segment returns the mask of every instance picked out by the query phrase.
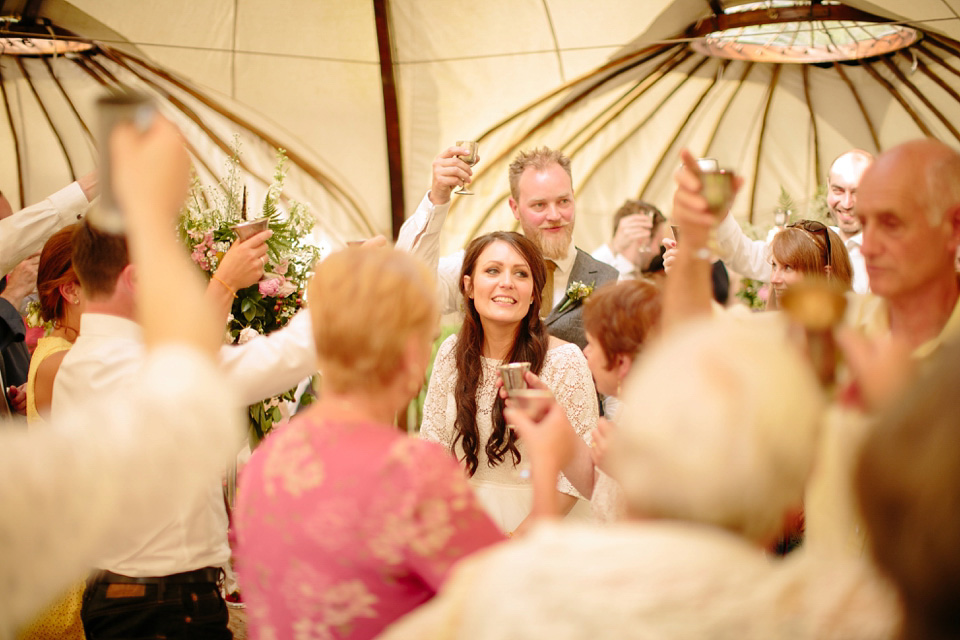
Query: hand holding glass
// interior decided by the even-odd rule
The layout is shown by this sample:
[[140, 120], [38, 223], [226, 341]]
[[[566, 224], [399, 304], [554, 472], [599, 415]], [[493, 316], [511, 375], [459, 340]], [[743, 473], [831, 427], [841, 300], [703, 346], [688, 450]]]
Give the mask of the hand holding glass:
[[[461, 160], [472, 167], [478, 162], [478, 143], [475, 141], [457, 141], [455, 146], [467, 148], [468, 152], [467, 154], [458, 156]], [[474, 195], [472, 191], [468, 190], [465, 184], [453, 191], [454, 194], [463, 195]]]

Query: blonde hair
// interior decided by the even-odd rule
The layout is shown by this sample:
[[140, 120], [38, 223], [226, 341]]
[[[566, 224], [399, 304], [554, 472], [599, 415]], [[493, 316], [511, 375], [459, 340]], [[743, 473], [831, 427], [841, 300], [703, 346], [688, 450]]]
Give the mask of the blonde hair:
[[823, 402], [822, 394], [809, 364], [775, 332], [759, 332], [749, 322], [699, 322], [674, 330], [646, 352], [625, 384], [616, 440], [609, 453], [613, 475], [621, 484], [631, 511], [641, 516], [704, 523], [731, 531], [761, 543], [780, 530], [786, 510], [800, 504], [814, 456]]
[[519, 181], [526, 168], [533, 167], [539, 171], [544, 170], [556, 163], [566, 172], [572, 183], [572, 175], [570, 159], [560, 151], [545, 146], [528, 151], [521, 151], [509, 166], [508, 173], [511, 195], [515, 201], [519, 201]]
[[308, 289], [309, 305], [318, 357], [325, 383], [338, 393], [360, 386], [384, 386], [397, 376], [410, 335], [422, 334], [428, 342], [438, 320], [435, 279], [423, 263], [409, 254], [390, 248], [367, 249], [350, 248], [334, 254], [318, 264]]

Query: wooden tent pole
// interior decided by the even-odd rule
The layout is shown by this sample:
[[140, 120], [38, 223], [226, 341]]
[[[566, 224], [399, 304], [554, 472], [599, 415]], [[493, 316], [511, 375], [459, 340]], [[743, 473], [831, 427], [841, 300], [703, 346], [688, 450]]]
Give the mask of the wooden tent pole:
[[919, 115], [889, 81], [881, 76], [879, 72], [872, 68], [871, 64], [865, 61], [862, 65], [866, 71], [894, 97], [901, 106], [914, 121], [923, 134], [928, 137], [936, 137], [923, 121]]
[[818, 130], [809, 86], [808, 65], [802, 65], [802, 76], [805, 100], [809, 112], [813, 135], [815, 170], [815, 180], [818, 184], [822, 176], [821, 172], [820, 153]]
[[19, 136], [18, 135], [10, 108], [10, 104], [2, 72], [2, 65], [0, 65], [0, 90], [7, 116], [7, 119], [13, 142], [17, 169], [19, 203], [22, 209], [25, 205], [25, 193], [23, 179]]
[[837, 71], [841, 78], [850, 90], [857, 105], [858, 105], [874, 144], [876, 153], [882, 151], [882, 149], [877, 132], [870, 118], [865, 106], [852, 82], [843, 70], [840, 64], [834, 63], [833, 68]]
[[960, 140], [960, 133], [950, 122], [944, 115], [906, 76], [897, 66], [897, 65], [886, 56], [883, 61], [900, 82], [909, 88], [917, 97], [942, 123], [959, 142]]
[[403, 162], [395, 70], [396, 66], [393, 60], [393, 43], [391, 37], [388, 0], [373, 0], [379, 55], [388, 170], [391, 207], [391, 228], [393, 240], [397, 239], [404, 220], [405, 200], [403, 178]]
[[61, 150], [67, 165], [70, 176], [72, 181], [76, 181], [77, 177], [73, 163], [70, 157], [63, 139], [50, 115], [22, 61], [20, 56], [13, 56], [23, 77], [35, 98], [42, 114], [55, 137]]
[[748, 220], [750, 224], [754, 224], [754, 210], [758, 185], [759, 170], [765, 133], [771, 104], [780, 73], [782, 69], [782, 65], [776, 64], [773, 68], [771, 80], [762, 118], [757, 147], [754, 169], [750, 203], [748, 214]]

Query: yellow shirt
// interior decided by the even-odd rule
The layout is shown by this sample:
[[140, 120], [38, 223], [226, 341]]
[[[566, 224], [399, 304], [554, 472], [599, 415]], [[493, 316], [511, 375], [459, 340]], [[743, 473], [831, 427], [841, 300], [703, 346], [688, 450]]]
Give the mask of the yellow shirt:
[[[806, 492], [805, 505], [805, 519], [806, 525], [804, 547], [810, 552], [823, 553], [862, 554], [866, 541], [853, 488], [853, 476], [861, 443], [869, 432], [871, 423], [867, 416], [856, 410], [834, 404], [828, 411], [825, 418], [814, 470]], [[889, 307], [884, 299], [874, 295], [851, 295], [845, 323], [872, 338], [889, 335]], [[945, 340], [960, 338], [960, 302], [959, 300], [940, 334], [916, 348], [911, 355], [920, 362], [929, 358]]]

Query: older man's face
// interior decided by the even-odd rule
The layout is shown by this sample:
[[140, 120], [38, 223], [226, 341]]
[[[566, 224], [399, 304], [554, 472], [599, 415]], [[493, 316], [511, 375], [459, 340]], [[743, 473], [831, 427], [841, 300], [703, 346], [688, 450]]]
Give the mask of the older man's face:
[[518, 182], [518, 200], [510, 199], [510, 205], [516, 219], [520, 221], [524, 235], [540, 248], [545, 258], [552, 259], [560, 259], [566, 256], [571, 244], [575, 218], [575, 205], [572, 185], [570, 177], [559, 164], [552, 164], [542, 171], [530, 166], [522, 173]]
[[931, 222], [928, 213], [929, 205], [922, 189], [917, 189], [917, 185], [925, 182], [923, 161], [910, 154], [893, 152], [888, 156], [879, 158], [865, 174], [860, 184], [857, 216], [862, 225], [864, 236], [861, 249], [866, 265], [872, 292], [888, 299], [914, 295], [952, 272], [956, 247], [952, 222], [947, 216], [941, 222]]
[[859, 161], [851, 161], [842, 156], [831, 168], [828, 178], [827, 204], [833, 218], [841, 231], [849, 237], [860, 232], [861, 228], [860, 222], [855, 213], [858, 189], [864, 173], [868, 167], [866, 163]]

